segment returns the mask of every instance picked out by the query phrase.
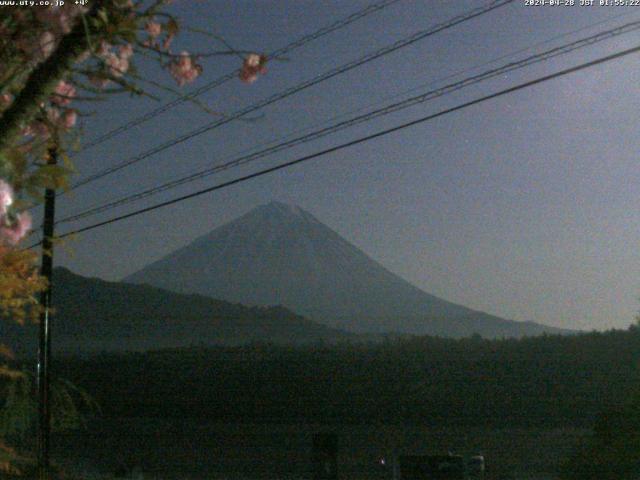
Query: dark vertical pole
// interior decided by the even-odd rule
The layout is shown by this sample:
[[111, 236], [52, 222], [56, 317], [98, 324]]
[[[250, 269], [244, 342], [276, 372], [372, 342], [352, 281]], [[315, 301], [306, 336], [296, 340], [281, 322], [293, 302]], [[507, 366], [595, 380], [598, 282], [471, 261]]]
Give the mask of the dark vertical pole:
[[[39, 329], [39, 342], [37, 372], [37, 388], [39, 417], [38, 426], [38, 480], [49, 480], [49, 453], [50, 431], [50, 398], [49, 377], [51, 350], [50, 339], [50, 319], [52, 284], [53, 244], [55, 205], [55, 190], [48, 188], [45, 192], [42, 250], [41, 275], [47, 279], [48, 283], [47, 288], [41, 293], [40, 300], [41, 311]], [[55, 142], [49, 149], [48, 165], [53, 165], [57, 164], [57, 146]]]

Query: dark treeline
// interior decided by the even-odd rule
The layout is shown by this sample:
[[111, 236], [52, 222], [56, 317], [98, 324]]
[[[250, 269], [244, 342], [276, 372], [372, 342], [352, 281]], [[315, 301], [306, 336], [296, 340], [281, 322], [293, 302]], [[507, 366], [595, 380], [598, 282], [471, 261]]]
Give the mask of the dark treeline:
[[314, 422], [329, 423], [418, 422], [428, 425], [523, 426], [592, 426], [600, 413], [627, 403], [639, 388], [640, 330], [634, 329], [567, 336], [545, 336], [525, 339], [485, 340], [478, 337], [456, 340], [428, 337], [413, 338], [366, 345], [351, 344], [288, 347], [258, 344], [241, 347], [200, 347], [144, 353], [106, 354], [88, 358], [58, 359], [56, 372], [87, 390], [100, 403], [104, 415], [111, 417], [201, 417], [211, 421], [236, 422]]

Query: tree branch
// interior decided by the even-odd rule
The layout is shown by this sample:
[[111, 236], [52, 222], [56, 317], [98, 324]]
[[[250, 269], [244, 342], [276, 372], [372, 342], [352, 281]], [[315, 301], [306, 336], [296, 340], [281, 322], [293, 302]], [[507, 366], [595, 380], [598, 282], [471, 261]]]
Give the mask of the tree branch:
[[[22, 128], [33, 120], [38, 113], [40, 104], [46, 102], [58, 83], [71, 68], [84, 51], [89, 48], [86, 31], [82, 21], [78, 21], [70, 33], [64, 36], [51, 56], [32, 71], [25, 85], [9, 108], [5, 110], [0, 118], [0, 152], [14, 144], [21, 135]], [[98, 9], [106, 5], [108, 0], [94, 0], [91, 10], [87, 15], [88, 25], [93, 25], [92, 17], [96, 17]]]

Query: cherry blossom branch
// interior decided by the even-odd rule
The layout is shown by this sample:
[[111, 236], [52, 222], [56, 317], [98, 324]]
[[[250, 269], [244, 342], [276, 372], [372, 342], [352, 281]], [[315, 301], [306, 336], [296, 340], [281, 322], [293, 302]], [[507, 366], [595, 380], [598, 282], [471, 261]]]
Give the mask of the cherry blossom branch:
[[[142, 82], [147, 83], [157, 88], [170, 93], [177, 97], [181, 98], [185, 97], [183, 93], [166, 85], [161, 84], [161, 83], [146, 79], [136, 74], [129, 73], [132, 77]], [[227, 116], [225, 113], [213, 110], [204, 103], [193, 97], [188, 97], [184, 99], [193, 104], [205, 112], [209, 114], [226, 118]], [[239, 118], [236, 120], [248, 123], [253, 123], [264, 118], [264, 115], [257, 115], [257, 116], [245, 118]]]
[[218, 35], [212, 33], [198, 28], [190, 27], [186, 27], [185, 30], [194, 33], [196, 33], [210, 37], [218, 41], [231, 51], [235, 53], [243, 62], [245, 58], [244, 58], [243, 54], [249, 54], [254, 52], [252, 50], [251, 52], [245, 51], [241, 51], [234, 48], [222, 37]]
[[140, 96], [146, 96], [154, 100], [160, 100], [159, 98], [149, 93], [140, 87], [133, 83], [126, 81], [123, 77], [127, 72], [118, 69], [112, 66], [110, 69], [115, 71], [120, 74], [120, 76], [111, 74], [106, 71], [98, 71], [78, 69], [73, 69], [74, 72], [82, 74], [88, 77], [93, 77], [113, 82], [121, 86], [121, 89], [110, 88], [112, 89], [100, 88], [96, 88], [95, 90], [101, 93], [131, 93]]
[[[58, 83], [71, 68], [72, 66], [89, 47], [84, 25], [77, 21], [70, 33], [64, 36], [51, 56], [34, 69], [20, 92], [10, 106], [2, 114], [0, 118], [0, 151], [14, 144], [20, 136], [23, 127], [36, 117], [40, 105], [46, 101], [54, 90]], [[87, 27], [90, 33], [97, 33], [97, 27], [92, 25], [92, 19], [96, 18], [98, 9], [106, 4], [106, 0], [94, 0], [91, 10], [87, 15]]]
[[[146, 83], [154, 87], [159, 89], [170, 93], [177, 97], [182, 97], [183, 93], [166, 85], [160, 83], [153, 80], [146, 79], [134, 73], [130, 72], [129, 73], [130, 76], [141, 82]], [[198, 100], [194, 98], [189, 98], [188, 101], [192, 103], [206, 112], [213, 115], [223, 116], [224, 114], [212, 110], [204, 104]]]
[[85, 83], [76, 78], [73, 78], [69, 80], [71, 84], [87, 92], [96, 94], [96, 96], [91, 98], [97, 101], [103, 101], [107, 99], [104, 95], [112, 93], [123, 93], [125, 90], [121, 88], [114, 89], [108, 88], [99, 88]]
[[[249, 55], [255, 52], [252, 50], [213, 50], [215, 51], [201, 52], [190, 52], [190, 56], [198, 58], [204, 58], [218, 56], [225, 56], [234, 55], [239, 56], [243, 61], [244, 59], [243, 54]], [[146, 44], [143, 42], [137, 42], [136, 45], [141, 48], [152, 51], [158, 54], [162, 57], [173, 58], [180, 58], [183, 54], [175, 54], [152, 45]]]

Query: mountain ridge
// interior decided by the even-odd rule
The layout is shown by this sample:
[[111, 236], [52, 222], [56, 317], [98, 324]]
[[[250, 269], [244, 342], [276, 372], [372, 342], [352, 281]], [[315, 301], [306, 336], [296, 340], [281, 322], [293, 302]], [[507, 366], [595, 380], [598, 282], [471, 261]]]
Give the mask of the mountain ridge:
[[458, 305], [425, 292], [387, 269], [302, 208], [277, 201], [260, 206], [196, 239], [192, 242], [125, 278], [130, 283], [143, 283], [181, 293], [194, 293], [249, 305], [264, 305], [281, 304], [306, 317], [332, 327], [358, 333], [375, 334], [390, 332], [421, 335], [466, 336], [476, 333], [489, 337], [535, 335], [543, 333], [564, 333], [568, 331], [529, 322], [516, 322]]
[[[195, 294], [185, 295], [144, 285], [135, 285], [79, 276], [63, 267], [56, 267], [53, 276], [53, 288], [52, 345], [54, 350], [69, 353], [96, 353], [104, 351], [142, 351], [152, 349], [186, 347], [192, 345], [238, 345], [256, 342], [291, 344], [338, 341], [351, 339], [353, 335], [315, 323], [281, 306], [259, 307], [248, 307]], [[0, 337], [20, 355], [32, 355], [37, 347], [37, 325], [22, 326], [0, 318]]]

